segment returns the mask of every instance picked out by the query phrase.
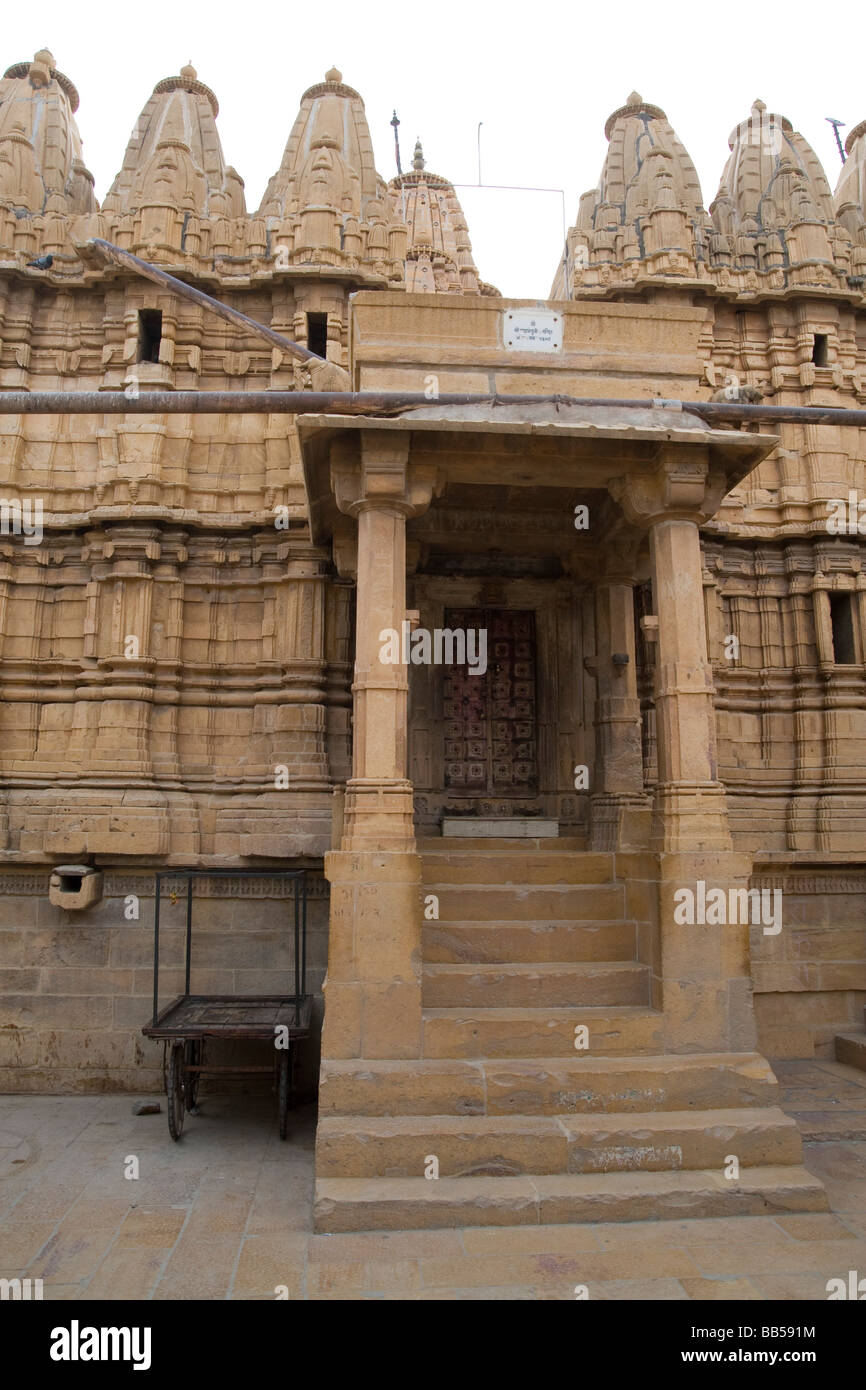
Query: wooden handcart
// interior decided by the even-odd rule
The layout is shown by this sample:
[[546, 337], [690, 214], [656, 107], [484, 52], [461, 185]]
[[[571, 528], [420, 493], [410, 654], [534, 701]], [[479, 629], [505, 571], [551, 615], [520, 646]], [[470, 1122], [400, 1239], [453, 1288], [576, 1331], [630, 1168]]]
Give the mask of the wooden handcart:
[[[195, 1109], [200, 1077], [204, 1074], [259, 1074], [273, 1072], [278, 1100], [279, 1138], [286, 1139], [289, 1110], [293, 1099], [293, 1066], [296, 1044], [309, 1035], [313, 999], [306, 991], [306, 887], [304, 870], [245, 870], [216, 869], [169, 871], [155, 875], [153, 1014], [151, 1023], [141, 1030], [146, 1037], [163, 1039], [167, 1055], [164, 1067], [169, 1132], [175, 1142], [182, 1136], [185, 1114]], [[193, 885], [196, 878], [225, 878], [257, 877], [280, 878], [294, 882], [294, 993], [290, 995], [249, 996], [197, 995], [190, 993]], [[160, 1011], [159, 1006], [159, 939], [162, 884], [165, 879], [186, 881], [185, 991]], [[267, 1065], [250, 1066], [211, 1064], [206, 1051], [209, 1040], [267, 1040], [274, 1056]]]

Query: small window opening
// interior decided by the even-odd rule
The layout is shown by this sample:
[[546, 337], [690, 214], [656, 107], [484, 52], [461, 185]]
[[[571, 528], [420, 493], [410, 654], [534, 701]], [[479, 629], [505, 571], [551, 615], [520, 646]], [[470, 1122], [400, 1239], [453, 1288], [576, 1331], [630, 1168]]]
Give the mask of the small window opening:
[[60, 891], [64, 893], [77, 893], [81, 890], [82, 882], [82, 875], [63, 874], [59, 876], [60, 880]]
[[162, 332], [162, 310], [143, 309], [138, 312], [138, 339], [137, 362], [159, 362], [159, 355]]
[[828, 334], [815, 334], [813, 337], [812, 361], [816, 366], [824, 367], [828, 366]]
[[855, 664], [857, 660], [855, 644], [851, 594], [844, 593], [830, 596], [830, 610], [834, 661], [838, 664]]
[[323, 358], [327, 358], [327, 313], [308, 312], [306, 316], [307, 320], [307, 345], [310, 351]]

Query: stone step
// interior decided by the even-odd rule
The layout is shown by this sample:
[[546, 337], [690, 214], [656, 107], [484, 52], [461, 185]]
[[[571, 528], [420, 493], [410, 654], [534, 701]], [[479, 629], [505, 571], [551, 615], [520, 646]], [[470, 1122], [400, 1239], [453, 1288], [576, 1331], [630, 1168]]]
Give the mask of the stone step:
[[422, 879], [425, 884], [436, 885], [452, 884], [483, 885], [595, 885], [610, 884], [614, 879], [614, 855], [601, 853], [523, 852], [522, 845], [515, 843], [509, 851], [466, 852], [462, 848], [445, 853], [422, 854]]
[[850, 1032], [836, 1035], [835, 1040], [835, 1057], [837, 1061], [857, 1068], [866, 1071], [866, 1033]]
[[624, 1056], [580, 1055], [573, 1051], [567, 1056], [520, 1059], [451, 1060], [443, 1058], [400, 1060], [323, 1060], [320, 1077], [319, 1115], [400, 1116], [439, 1115], [505, 1115], [520, 1116], [663, 1112], [715, 1108], [765, 1108], [778, 1104], [779, 1084], [767, 1061], [757, 1053]]
[[512, 963], [517, 961], [535, 963], [565, 961], [632, 961], [636, 953], [636, 930], [634, 922], [575, 922], [571, 921], [511, 922], [440, 922], [423, 922], [422, 949], [424, 962], [430, 964]]
[[511, 887], [499, 885], [467, 884], [456, 885], [425, 881], [422, 891], [426, 895], [434, 892], [438, 898], [438, 921], [500, 921], [533, 922], [549, 920], [568, 921], [587, 921], [622, 920], [626, 917], [625, 904], [625, 888], [621, 885], [540, 885], [521, 883]]
[[422, 1177], [386, 1178], [323, 1178], [316, 1181], [314, 1219], [316, 1232], [553, 1224], [695, 1218], [828, 1210], [827, 1195], [821, 1183], [800, 1165], [765, 1166], [742, 1170], [739, 1180], [726, 1180], [719, 1170], [574, 1174], [527, 1177], [487, 1177], [426, 1179]]
[[742, 1169], [763, 1165], [795, 1164], [802, 1161], [802, 1147], [797, 1123], [775, 1107], [691, 1112], [565, 1116], [484, 1116], [376, 1117], [326, 1116], [319, 1119], [316, 1146], [316, 1171], [319, 1177], [423, 1177], [431, 1154], [439, 1161], [438, 1177], [511, 1176], [598, 1172], [722, 1169], [733, 1153]]
[[575, 1055], [569, 1057], [484, 1061], [486, 1113], [519, 1115], [548, 1114], [643, 1113], [658, 1111], [727, 1109], [749, 1107], [761, 1108], [778, 1104], [780, 1086], [768, 1062], [757, 1053], [620, 1056]]
[[423, 1051], [426, 1058], [473, 1058], [496, 1057], [525, 1058], [575, 1055], [575, 1028], [584, 1024], [589, 1030], [587, 1050], [597, 1056], [615, 1053], [645, 1054], [660, 1051], [663, 1019], [661, 1013], [646, 1007], [628, 1006], [609, 1008], [582, 1007], [565, 1008], [424, 1008], [423, 1013]]
[[647, 1005], [649, 997], [649, 967], [632, 962], [581, 963], [437, 964], [424, 965], [422, 976], [422, 1000], [425, 1008], [569, 1008]]

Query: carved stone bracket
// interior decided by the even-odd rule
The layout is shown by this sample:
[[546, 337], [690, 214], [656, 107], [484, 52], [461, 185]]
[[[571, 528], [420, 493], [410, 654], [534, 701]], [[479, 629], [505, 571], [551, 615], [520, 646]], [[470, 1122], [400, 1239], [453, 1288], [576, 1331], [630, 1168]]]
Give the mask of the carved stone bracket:
[[438, 471], [434, 463], [410, 461], [410, 432], [363, 431], [354, 436], [342, 436], [331, 447], [331, 484], [339, 511], [356, 518], [368, 506], [383, 506], [399, 511], [406, 519], [420, 515], [428, 508], [439, 486]]
[[691, 520], [700, 525], [709, 520], [718, 509], [729, 488], [723, 470], [710, 470], [707, 447], [703, 445], [662, 446], [653, 471], [648, 473], [629, 473], [609, 480], [608, 490], [631, 525], [644, 532], [659, 521], [678, 519]]

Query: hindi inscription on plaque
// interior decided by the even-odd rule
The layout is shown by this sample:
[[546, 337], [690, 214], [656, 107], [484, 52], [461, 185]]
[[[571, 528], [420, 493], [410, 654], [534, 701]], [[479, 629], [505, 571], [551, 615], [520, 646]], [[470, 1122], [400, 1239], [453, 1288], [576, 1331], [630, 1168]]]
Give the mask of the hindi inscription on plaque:
[[516, 309], [505, 311], [503, 322], [504, 345], [510, 350], [540, 352], [557, 352], [562, 350], [562, 317], [560, 313], [545, 309]]

